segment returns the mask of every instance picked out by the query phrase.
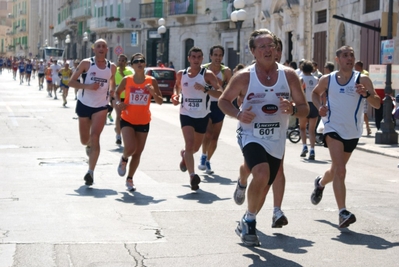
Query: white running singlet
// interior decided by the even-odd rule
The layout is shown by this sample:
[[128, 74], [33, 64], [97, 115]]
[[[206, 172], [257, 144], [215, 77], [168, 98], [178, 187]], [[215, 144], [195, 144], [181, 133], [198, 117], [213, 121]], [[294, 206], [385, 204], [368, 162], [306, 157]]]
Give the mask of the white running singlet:
[[191, 79], [188, 75], [188, 69], [184, 70], [181, 80], [181, 91], [182, 97], [181, 101], [180, 114], [182, 115], [186, 115], [193, 118], [202, 118], [206, 117], [209, 112], [210, 114], [210, 98], [208, 94], [200, 90], [193, 89], [196, 82], [204, 86], [206, 85], [205, 79], [204, 77], [206, 70], [205, 68], [201, 68], [200, 72], [196, 76]]
[[329, 75], [329, 82], [327, 94], [327, 103], [328, 109], [327, 116], [323, 118], [324, 124], [324, 134], [331, 132], [335, 132], [342, 138], [346, 140], [358, 138], [362, 137], [363, 125], [363, 116], [364, 104], [363, 97], [356, 92], [355, 84], [360, 73], [356, 71], [352, 71], [352, 76], [346, 84], [342, 85], [337, 82], [337, 71], [335, 71]]
[[87, 106], [94, 108], [103, 107], [107, 105], [109, 101], [108, 96], [109, 98], [109, 82], [112, 75], [111, 68], [111, 63], [106, 59], [106, 66], [104, 69], [100, 69], [95, 63], [94, 57], [90, 58], [91, 64], [89, 70], [85, 73], [82, 74], [83, 82], [85, 84], [92, 84], [98, 82], [101, 86], [96, 90], [89, 90], [79, 89], [77, 99], [82, 103]]
[[250, 73], [250, 80], [247, 92], [240, 109], [244, 110], [252, 107], [251, 111], [256, 115], [252, 123], [248, 124], [238, 122], [237, 138], [241, 149], [250, 143], [258, 143], [272, 156], [281, 160], [285, 151], [286, 133], [288, 128], [289, 114], [283, 114], [279, 108], [280, 102], [280, 97], [290, 100], [290, 89], [285, 74], [283, 65], [278, 64], [278, 78], [276, 83], [272, 86], [264, 86], [259, 80], [256, 73], [256, 63], [249, 67]]

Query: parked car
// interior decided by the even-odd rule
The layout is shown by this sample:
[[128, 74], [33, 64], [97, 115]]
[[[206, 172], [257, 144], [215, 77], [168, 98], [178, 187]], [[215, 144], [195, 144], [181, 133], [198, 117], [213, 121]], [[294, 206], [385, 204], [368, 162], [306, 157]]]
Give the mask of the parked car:
[[148, 75], [152, 76], [157, 80], [159, 88], [164, 98], [165, 97], [168, 103], [169, 102], [173, 93], [173, 89], [175, 85], [176, 79], [176, 72], [175, 70], [171, 68], [157, 67], [147, 67], [145, 70], [145, 74]]

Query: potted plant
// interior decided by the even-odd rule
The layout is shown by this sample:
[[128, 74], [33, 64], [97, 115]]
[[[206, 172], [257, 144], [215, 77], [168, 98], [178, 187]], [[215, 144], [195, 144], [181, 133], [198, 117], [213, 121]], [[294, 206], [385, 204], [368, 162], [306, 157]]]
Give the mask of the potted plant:
[[136, 19], [137, 18], [134, 17], [130, 18], [130, 21], [136, 21]]
[[49, 25], [49, 29], [54, 29], [54, 26], [53, 25]]
[[120, 18], [113, 18], [114, 21], [120, 21]]

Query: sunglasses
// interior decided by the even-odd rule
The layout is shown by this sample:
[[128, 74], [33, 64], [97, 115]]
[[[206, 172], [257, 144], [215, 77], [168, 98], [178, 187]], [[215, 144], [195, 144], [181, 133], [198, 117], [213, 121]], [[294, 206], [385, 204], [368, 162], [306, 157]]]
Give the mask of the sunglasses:
[[145, 60], [143, 59], [136, 59], [132, 61], [132, 64], [145, 63]]

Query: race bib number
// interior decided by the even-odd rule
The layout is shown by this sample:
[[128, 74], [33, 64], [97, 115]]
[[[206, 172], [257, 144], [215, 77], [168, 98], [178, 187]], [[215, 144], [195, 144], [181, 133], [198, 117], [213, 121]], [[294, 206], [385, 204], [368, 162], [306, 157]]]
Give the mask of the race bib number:
[[280, 123], [276, 122], [277, 123], [254, 123], [253, 134], [254, 136], [258, 138], [272, 140], [276, 140], [280, 139]]
[[147, 93], [139, 92], [131, 92], [130, 95], [129, 104], [134, 105], [147, 105], [148, 101], [150, 97], [151, 96]]
[[187, 109], [191, 111], [197, 111], [202, 110], [202, 108], [203, 104], [202, 99], [188, 98], [185, 99]]

